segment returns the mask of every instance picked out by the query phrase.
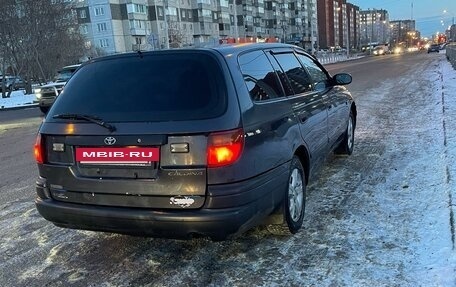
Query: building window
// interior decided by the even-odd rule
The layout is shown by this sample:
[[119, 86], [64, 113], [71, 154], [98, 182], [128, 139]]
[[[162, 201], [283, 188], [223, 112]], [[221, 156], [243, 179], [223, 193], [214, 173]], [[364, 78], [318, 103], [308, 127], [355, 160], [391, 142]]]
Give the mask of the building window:
[[142, 43], [142, 38], [140, 37], [135, 37], [135, 42], [137, 45], [141, 45]]
[[162, 7], [158, 7], [158, 16], [163, 17], [163, 8]]
[[86, 12], [86, 10], [80, 10], [79, 12], [79, 16], [82, 20], [83, 19], [87, 17]]
[[100, 47], [104, 48], [109, 46], [108, 41], [108, 39], [100, 39], [99, 41]]
[[142, 4], [127, 4], [127, 13], [133, 13], [146, 14], [146, 6]]
[[84, 44], [87, 49], [90, 49], [92, 45], [91, 41], [86, 41]]
[[104, 15], [104, 8], [100, 6], [101, 7], [95, 7], [94, 12], [95, 12], [95, 16], [99, 16]]
[[81, 25], [80, 28], [81, 34], [88, 34], [88, 26], [86, 25]]
[[167, 15], [173, 16], [177, 16], [177, 8], [172, 7], [168, 7], [168, 13]]
[[146, 23], [145, 25], [145, 21], [141, 20], [135, 20], [131, 19], [133, 20], [129, 20], [130, 24], [130, 28], [134, 28], [145, 29]]
[[99, 23], [98, 25], [97, 23], [97, 28], [98, 32], [102, 32], [107, 30], [107, 26], [106, 23]]

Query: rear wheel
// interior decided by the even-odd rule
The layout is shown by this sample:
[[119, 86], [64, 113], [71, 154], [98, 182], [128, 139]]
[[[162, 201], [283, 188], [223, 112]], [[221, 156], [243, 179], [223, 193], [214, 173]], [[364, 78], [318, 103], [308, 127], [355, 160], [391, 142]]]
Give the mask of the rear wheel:
[[273, 224], [268, 226], [268, 230], [275, 235], [287, 235], [297, 233], [302, 226], [303, 222], [305, 207], [305, 195], [306, 191], [305, 176], [304, 170], [298, 157], [294, 156], [291, 163], [290, 171], [288, 180], [288, 184], [282, 205], [282, 219], [280, 224]]

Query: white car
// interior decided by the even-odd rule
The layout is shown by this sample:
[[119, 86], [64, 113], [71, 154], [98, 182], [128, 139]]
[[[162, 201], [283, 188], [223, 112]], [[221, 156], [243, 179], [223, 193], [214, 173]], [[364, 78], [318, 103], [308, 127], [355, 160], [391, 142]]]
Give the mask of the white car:
[[63, 67], [62, 69], [58, 71], [55, 77], [53, 82], [43, 85], [38, 88], [34, 90], [36, 97], [39, 103], [39, 108], [43, 113], [47, 113], [50, 108], [68, 80], [69, 80], [75, 71], [79, 68], [80, 64], [72, 65]]

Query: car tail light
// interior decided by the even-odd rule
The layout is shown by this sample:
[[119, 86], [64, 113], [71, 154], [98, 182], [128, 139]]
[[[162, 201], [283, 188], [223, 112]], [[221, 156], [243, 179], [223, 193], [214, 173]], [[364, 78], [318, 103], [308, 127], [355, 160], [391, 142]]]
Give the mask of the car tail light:
[[34, 149], [34, 154], [36, 162], [41, 164], [44, 163], [43, 158], [44, 155], [43, 150], [41, 136], [41, 134], [38, 134], [35, 142]]
[[243, 149], [244, 143], [244, 133], [242, 129], [233, 130], [224, 132], [211, 133], [208, 138], [207, 161], [208, 167], [217, 167], [229, 165], [234, 163], [239, 159]]

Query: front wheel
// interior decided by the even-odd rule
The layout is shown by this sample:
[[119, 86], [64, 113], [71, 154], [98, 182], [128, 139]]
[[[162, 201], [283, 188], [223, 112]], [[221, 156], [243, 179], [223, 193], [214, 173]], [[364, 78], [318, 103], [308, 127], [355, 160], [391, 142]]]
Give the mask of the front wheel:
[[48, 112], [50, 108], [48, 107], [41, 106], [39, 107], [42, 113], [47, 114], [47, 112]]

